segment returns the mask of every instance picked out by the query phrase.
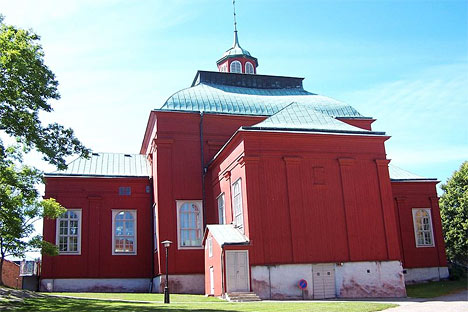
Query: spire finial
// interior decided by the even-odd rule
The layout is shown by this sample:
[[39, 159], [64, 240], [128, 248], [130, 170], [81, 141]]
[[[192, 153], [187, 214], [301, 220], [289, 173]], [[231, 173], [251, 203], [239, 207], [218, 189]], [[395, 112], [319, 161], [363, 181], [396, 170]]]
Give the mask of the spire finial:
[[233, 9], [234, 25], [234, 31], [237, 32], [237, 28], [236, 15], [235, 4], [235, 0], [233, 0]]

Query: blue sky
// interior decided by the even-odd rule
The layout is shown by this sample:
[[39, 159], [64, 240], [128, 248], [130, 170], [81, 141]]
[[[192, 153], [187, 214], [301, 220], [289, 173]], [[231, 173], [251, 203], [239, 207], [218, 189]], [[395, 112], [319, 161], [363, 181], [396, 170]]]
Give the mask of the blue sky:
[[[393, 164], [420, 175], [446, 180], [468, 157], [468, 127], [465, 121], [468, 110], [468, 1], [387, 1], [237, 0], [238, 28], [241, 45], [259, 59], [258, 73], [305, 77], [304, 86], [309, 91], [332, 97], [350, 104], [364, 115], [376, 118], [373, 129], [386, 131], [392, 137], [387, 143], [387, 153]], [[42, 115], [44, 121], [56, 120], [74, 129], [81, 140], [95, 151], [138, 153], [150, 110], [161, 106], [171, 94], [190, 85], [197, 70], [216, 70], [215, 62], [232, 43], [232, 5], [230, 0], [129, 1], [48, 1], [0, 0], [0, 13], [5, 16], [5, 22], [24, 28], [31, 28], [40, 35], [48, 66], [56, 73], [62, 98], [54, 103], [55, 112]], [[30, 155], [30, 161], [47, 172], [54, 169], [38, 160], [37, 155]]]

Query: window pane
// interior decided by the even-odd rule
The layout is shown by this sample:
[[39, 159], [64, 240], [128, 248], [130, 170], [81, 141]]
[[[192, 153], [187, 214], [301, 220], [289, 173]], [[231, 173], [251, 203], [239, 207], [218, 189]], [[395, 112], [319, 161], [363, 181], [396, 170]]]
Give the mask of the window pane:
[[125, 224], [125, 235], [133, 236], [134, 234], [134, 221], [126, 221]]
[[115, 235], [122, 235], [124, 234], [123, 229], [123, 221], [116, 221], [115, 224]]
[[77, 235], [78, 233], [78, 221], [70, 221], [70, 235]]
[[121, 238], [116, 238], [115, 241], [115, 252], [120, 252], [124, 251], [124, 240]]
[[115, 218], [116, 220], [120, 220], [124, 219], [124, 212], [119, 212], [116, 216]]
[[128, 252], [133, 252], [134, 250], [134, 239], [132, 238], [127, 238], [125, 241], [125, 251]]

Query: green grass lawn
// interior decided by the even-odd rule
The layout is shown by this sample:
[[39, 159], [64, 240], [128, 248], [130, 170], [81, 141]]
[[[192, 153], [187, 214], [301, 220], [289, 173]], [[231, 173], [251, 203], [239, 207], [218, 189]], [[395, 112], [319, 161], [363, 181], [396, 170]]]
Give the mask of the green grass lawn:
[[[44, 293], [50, 295], [65, 296], [85, 298], [111, 299], [118, 300], [148, 301], [160, 302], [164, 302], [164, 295], [159, 293], [68, 293], [63, 292], [59, 293]], [[201, 295], [170, 294], [171, 303], [188, 303], [186, 302], [195, 303], [218, 302], [225, 302], [224, 300], [214, 297], [209, 297]]]
[[[307, 311], [316, 312], [324, 311], [331, 312], [364, 312], [379, 311], [396, 306], [389, 304], [372, 303], [362, 302], [343, 302], [339, 303], [321, 302], [264, 302], [242, 303], [230, 303], [214, 298], [206, 298], [203, 296], [173, 295], [171, 305], [156, 302], [152, 303], [140, 303], [98, 300], [84, 299], [74, 299], [49, 296], [43, 296], [39, 298], [32, 298], [26, 299], [22, 302], [8, 302], [0, 301], [0, 310], [13, 311], [71, 311], [75, 312], [80, 311], [90, 311], [94, 312], [101, 311], [139, 311], [143, 312], [156, 311], [193, 311], [197, 312], [206, 311], [272, 311], [285, 312], [294, 311], [303, 312]], [[158, 294], [109, 294], [107, 298], [120, 299], [124, 298], [128, 299], [146, 301], [159, 301], [163, 297]], [[82, 293], [81, 296], [92, 296], [97, 294]], [[98, 294], [102, 297], [108, 294]]]
[[466, 277], [456, 281], [449, 281], [451, 280], [444, 281], [432, 282], [410, 285], [407, 286], [407, 296], [417, 298], [432, 298], [453, 293], [461, 290], [468, 289], [468, 281]]

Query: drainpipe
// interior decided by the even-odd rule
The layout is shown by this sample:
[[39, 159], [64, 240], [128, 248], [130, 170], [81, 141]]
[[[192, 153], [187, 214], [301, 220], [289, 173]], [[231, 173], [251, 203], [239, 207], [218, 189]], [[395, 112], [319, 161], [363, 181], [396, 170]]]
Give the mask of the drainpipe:
[[[151, 255], [151, 279], [150, 284], [149, 291], [151, 294], [153, 289], [154, 269], [154, 257], [156, 249], [155, 248], [155, 210], [156, 204], [154, 201], [153, 195], [151, 195], [151, 199], [152, 204], [150, 205], [151, 213], [151, 219], [152, 245], [151, 249], [152, 251], [150, 257]], [[152, 185], [152, 183], [150, 183], [150, 188]], [[153, 193], [153, 190], [151, 190], [151, 193]], [[151, 178], [150, 181], [152, 180]]]
[[269, 284], [269, 297], [270, 301], [272, 299], [271, 288], [271, 266], [269, 265], [267, 266], [268, 270]]
[[201, 177], [202, 189], [202, 197], [203, 217], [203, 228], [205, 228], [206, 224], [206, 218], [205, 197], [206, 197], [205, 190], [205, 175], [206, 173], [204, 161], [204, 150], [203, 129], [203, 123], [204, 111], [200, 112], [200, 126], [199, 124], [200, 130], [199, 128], [200, 134], [200, 142], [201, 162], [201, 167], [202, 173]]

